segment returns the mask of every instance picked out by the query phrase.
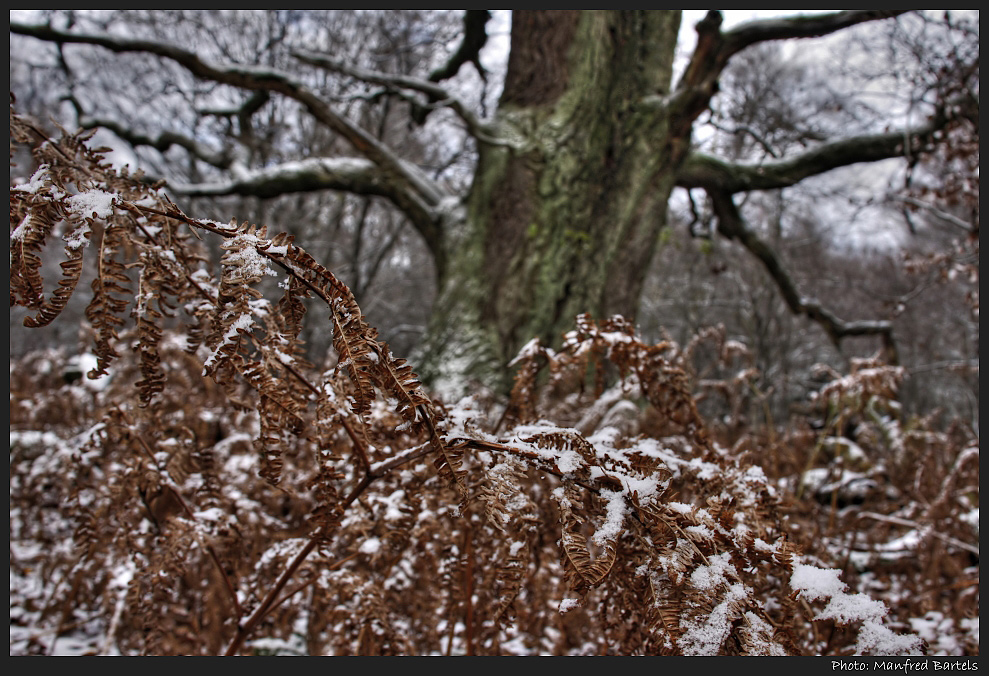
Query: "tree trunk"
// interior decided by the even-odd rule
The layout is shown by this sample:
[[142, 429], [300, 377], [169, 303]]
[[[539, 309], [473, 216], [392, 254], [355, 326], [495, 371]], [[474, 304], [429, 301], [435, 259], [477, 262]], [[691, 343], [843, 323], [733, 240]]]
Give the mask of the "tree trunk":
[[512, 375], [507, 365], [522, 345], [536, 336], [547, 345], [557, 344], [578, 313], [589, 312], [597, 318], [617, 313], [634, 318], [647, 268], [666, 220], [667, 202], [675, 182], [675, 173], [689, 145], [689, 138], [675, 137], [665, 106], [654, 104], [669, 94], [680, 15], [675, 11], [577, 12], [515, 12], [505, 87], [496, 116], [497, 132], [511, 145], [482, 145], [464, 226], [446, 237], [449, 264], [440, 282], [440, 292], [427, 339], [418, 360], [424, 378], [445, 395], [453, 395], [481, 382], [506, 391]]

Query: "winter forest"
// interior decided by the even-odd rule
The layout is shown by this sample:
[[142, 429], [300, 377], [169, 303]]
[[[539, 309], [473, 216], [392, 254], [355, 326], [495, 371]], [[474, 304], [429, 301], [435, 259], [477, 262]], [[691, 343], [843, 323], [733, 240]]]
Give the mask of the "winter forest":
[[975, 11], [708, 12], [674, 11], [10, 10], [10, 655], [979, 655], [979, 14]]

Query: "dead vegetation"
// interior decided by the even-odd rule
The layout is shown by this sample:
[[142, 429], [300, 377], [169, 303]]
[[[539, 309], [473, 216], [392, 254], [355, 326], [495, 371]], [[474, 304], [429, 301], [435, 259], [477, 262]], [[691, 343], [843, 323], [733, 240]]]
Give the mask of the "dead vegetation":
[[[10, 365], [11, 654], [72, 651], [96, 654], [719, 654], [727, 655], [978, 654], [978, 437], [969, 429], [928, 419], [901, 420], [895, 397], [903, 370], [874, 360], [857, 363], [849, 374], [827, 373], [806, 417], [780, 429], [749, 427], [741, 414], [759, 403], [745, 347], [713, 328], [688, 345], [644, 343], [625, 319], [580, 317], [558, 351], [531, 342], [516, 359], [517, 379], [507, 408], [478, 398], [442, 403], [425, 392], [411, 366], [378, 340], [349, 289], [287, 236], [236, 221], [227, 225], [188, 217], [155, 188], [111, 171], [78, 134], [51, 139], [11, 111], [11, 140], [32, 145], [39, 168], [29, 183], [11, 188], [11, 304], [30, 308], [29, 327], [53, 322], [77, 287], [85, 255], [96, 260], [88, 312], [91, 366], [71, 363], [62, 352], [36, 352]], [[317, 366], [303, 360], [299, 339], [304, 321], [320, 322], [333, 334], [334, 358]], [[42, 280], [40, 256], [57, 236], [67, 243], [57, 288]], [[700, 344], [716, 354], [722, 377], [697, 377], [693, 357]], [[701, 417], [697, 402], [722, 398], [726, 415], [714, 423]], [[222, 239], [220, 270], [212, 270], [203, 237]], [[307, 318], [304, 299], [322, 300], [322, 314]], [[277, 300], [262, 280], [278, 277]]]

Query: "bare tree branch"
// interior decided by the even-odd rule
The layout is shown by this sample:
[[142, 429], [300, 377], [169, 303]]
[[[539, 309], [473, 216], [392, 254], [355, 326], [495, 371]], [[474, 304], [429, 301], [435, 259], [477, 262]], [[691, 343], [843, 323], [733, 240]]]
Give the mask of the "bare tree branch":
[[761, 147], [766, 154], [777, 159], [781, 156], [764, 137], [755, 129], [751, 126], [746, 124], [738, 124], [733, 128], [729, 128], [718, 124], [712, 120], [708, 123], [721, 132], [731, 135], [747, 134], [751, 138]]
[[162, 131], [155, 138], [135, 131], [112, 119], [92, 116], [80, 112], [78, 124], [83, 129], [105, 128], [134, 147], [145, 146], [153, 148], [161, 153], [165, 153], [174, 145], [184, 148], [194, 157], [216, 168], [230, 171], [237, 175], [243, 174], [246, 170], [236, 152], [228, 148], [221, 151], [217, 151], [194, 139], [174, 131]]
[[821, 37], [861, 23], [892, 18], [905, 13], [909, 10], [850, 10], [839, 12], [774, 19], [765, 19], [748, 22], [724, 34], [726, 59], [741, 50], [758, 42], [786, 39]]
[[339, 190], [365, 195], [375, 195], [391, 197], [396, 187], [387, 184], [373, 163], [363, 158], [309, 158], [249, 172], [230, 180], [212, 183], [184, 184], [169, 180], [168, 186], [177, 193], [193, 197], [239, 195], [268, 198], [280, 195], [321, 190]]
[[[332, 72], [344, 74], [365, 82], [382, 85], [390, 89], [407, 89], [424, 94], [428, 97], [430, 108], [449, 107], [466, 124], [468, 132], [479, 141], [495, 145], [504, 145], [505, 141], [497, 139], [494, 131], [488, 124], [481, 120], [458, 98], [439, 85], [427, 80], [404, 75], [398, 75], [369, 70], [346, 65], [323, 54], [301, 50], [291, 52], [295, 58], [307, 64], [323, 68]], [[409, 101], [414, 104], [423, 107], [421, 103]]]
[[[186, 186], [190, 194], [246, 194], [247, 190], [261, 191], [265, 197], [335, 185], [360, 192], [385, 196], [406, 215], [421, 234], [435, 259], [437, 271], [443, 272], [446, 259], [441, 222], [446, 217], [451, 196], [419, 169], [401, 159], [388, 147], [366, 131], [336, 112], [305, 85], [278, 69], [238, 64], [217, 64], [204, 61], [197, 54], [168, 43], [95, 34], [80, 34], [58, 30], [46, 25], [32, 25], [10, 22], [10, 32], [60, 44], [91, 44], [119, 53], [138, 52], [151, 54], [174, 61], [199, 78], [257, 92], [277, 92], [302, 104], [315, 118], [345, 139], [377, 169], [377, 184], [368, 178], [368, 165], [352, 164], [353, 160], [330, 161], [321, 158], [309, 164], [296, 163], [296, 172], [262, 171], [251, 177], [240, 177], [224, 185], [195, 187]], [[283, 179], [290, 175], [295, 177], [297, 184]]]
[[806, 316], [821, 325], [835, 344], [839, 345], [843, 337], [877, 335], [881, 337], [887, 358], [892, 363], [897, 363], [897, 354], [891, 322], [881, 320], [844, 322], [814, 300], [802, 297], [774, 250], [747, 226], [729, 192], [710, 187], [707, 191], [718, 219], [718, 231], [727, 238], [737, 240], [762, 263], [779, 289], [786, 304], [794, 314]]
[[720, 13], [712, 10], [696, 27], [698, 35], [698, 43], [690, 62], [676, 89], [693, 88], [717, 78], [733, 55], [748, 47], [760, 42], [788, 39], [821, 37], [861, 23], [891, 18], [903, 14], [906, 10], [853, 10], [806, 16], [750, 21], [728, 32], [720, 32], [722, 20]]
[[[294, 161], [245, 173], [230, 180], [215, 183], [183, 184], [168, 180], [169, 190], [191, 197], [209, 197], [237, 195], [267, 198], [288, 194], [326, 190], [343, 191], [361, 195], [383, 197], [394, 203], [403, 200], [404, 185], [393, 182], [370, 161], [363, 158], [327, 158], [323, 157]], [[436, 259], [437, 269], [444, 265], [441, 224], [438, 215], [431, 210], [420, 214], [406, 213]]]
[[241, 105], [222, 108], [207, 108], [197, 111], [202, 115], [212, 115], [218, 117], [236, 117], [240, 133], [245, 138], [252, 138], [254, 134], [253, 116], [265, 106], [270, 99], [270, 93], [266, 89], [255, 92], [250, 96]]
[[245, 116], [250, 117], [261, 109], [270, 99], [270, 95], [266, 90], [253, 93], [242, 105], [211, 108], [203, 108], [198, 110], [199, 113], [206, 115], [211, 115], [223, 117], [241, 117]]
[[919, 209], [924, 209], [939, 219], [962, 230], [968, 234], [972, 234], [976, 231], [971, 223], [942, 210], [931, 204], [912, 197], [908, 195], [889, 194], [889, 198], [906, 203]]
[[921, 127], [882, 134], [857, 136], [827, 143], [787, 160], [757, 165], [733, 164], [703, 153], [691, 153], [678, 171], [678, 185], [687, 188], [713, 188], [731, 193], [755, 190], [767, 190], [789, 187], [811, 176], [818, 175], [842, 166], [912, 155], [924, 149], [935, 131], [943, 126], [942, 118], [938, 115], [933, 121]]

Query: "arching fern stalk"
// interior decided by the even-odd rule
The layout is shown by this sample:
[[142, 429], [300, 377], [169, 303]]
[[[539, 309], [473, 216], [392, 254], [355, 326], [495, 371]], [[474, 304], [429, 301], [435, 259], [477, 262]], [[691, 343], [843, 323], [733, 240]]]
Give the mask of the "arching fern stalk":
[[[594, 627], [600, 651], [655, 654], [778, 654], [815, 651], [807, 628], [819, 617], [861, 626], [857, 650], [915, 651], [919, 642], [895, 636], [882, 625], [883, 604], [860, 604], [831, 579], [824, 593], [808, 582], [822, 571], [802, 564], [776, 515], [779, 501], [761, 470], [741, 463], [714, 444], [699, 417], [677, 345], [646, 345], [620, 317], [598, 323], [583, 315], [558, 353], [533, 343], [522, 354], [503, 433], [484, 432], [463, 406], [448, 412], [425, 393], [412, 367], [378, 340], [350, 290], [284, 233], [270, 236], [263, 227], [190, 218], [156, 189], [110, 169], [82, 135], [65, 133], [56, 141], [11, 111], [11, 138], [32, 145], [38, 168], [30, 180], [10, 189], [11, 304], [30, 308], [27, 326], [42, 326], [58, 318], [78, 285], [88, 244], [95, 242], [95, 277], [86, 316], [92, 328], [97, 362], [90, 379], [137, 361], [136, 393], [114, 401], [85, 443], [113, 456], [120, 476], [135, 486], [96, 492], [108, 500], [138, 499], [146, 510], [130, 520], [153, 519], [165, 547], [116, 533], [117, 542], [149, 551], [126, 552], [125, 570], [111, 629], [131, 602], [146, 627], [143, 652], [163, 649], [167, 627], [146, 599], [179, 602], [183, 583], [194, 588], [206, 575], [186, 569], [198, 546], [224, 591], [200, 609], [213, 628], [208, 640], [191, 631], [178, 651], [239, 653], [263, 624], [311, 589], [311, 602], [340, 619], [331, 631], [321, 613], [309, 610], [316, 650], [367, 652], [452, 651], [497, 653], [515, 635], [528, 631], [526, 650], [545, 652], [544, 639], [573, 616]], [[196, 421], [170, 415], [184, 374], [174, 363], [175, 332], [200, 377], [184, 387], [218, 390], [229, 406], [256, 415], [255, 450], [268, 492], [290, 500], [309, 495], [301, 539], [273, 533], [259, 545], [243, 533], [253, 516], [216, 486], [218, 442], [192, 428]], [[672, 435], [667, 441], [554, 425], [543, 420], [541, 389], [564, 393], [584, 385], [588, 373], [607, 364], [621, 372], [623, 387], [653, 408]], [[320, 375], [301, 356], [300, 333], [311, 296], [326, 304], [338, 364]], [[128, 522], [105, 506], [86, 504], [76, 488], [77, 542], [90, 545], [104, 521]], [[167, 449], [181, 442], [168, 434], [192, 439], [203, 488], [193, 497], [178, 477], [186, 471]], [[47, 295], [40, 271], [45, 242], [60, 234], [66, 243], [59, 286]], [[810, 618], [790, 593], [858, 610]], [[219, 276], [212, 272], [197, 231], [222, 238]], [[280, 300], [271, 304], [260, 290], [262, 279], [278, 270], [285, 274]], [[312, 454], [305, 472], [293, 468], [301, 448]], [[82, 556], [98, 562], [99, 548], [88, 546]], [[317, 549], [326, 565], [306, 567]], [[177, 572], [167, 585], [154, 569]], [[374, 522], [363, 515], [386, 505]], [[150, 572], [136, 571], [136, 560], [146, 561]], [[434, 473], [416, 462], [429, 456]], [[362, 567], [345, 566], [362, 555]]]

